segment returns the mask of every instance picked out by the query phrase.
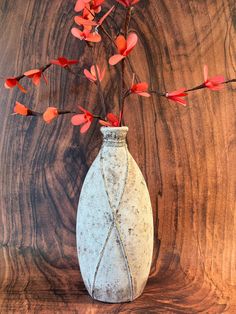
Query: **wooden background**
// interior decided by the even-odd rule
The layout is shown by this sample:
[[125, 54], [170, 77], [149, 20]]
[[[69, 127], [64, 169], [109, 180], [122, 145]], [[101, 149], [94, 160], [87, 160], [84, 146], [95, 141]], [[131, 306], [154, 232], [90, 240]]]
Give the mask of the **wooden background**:
[[[102, 112], [98, 101], [95, 107], [96, 88], [84, 79], [76, 79], [70, 74], [55, 66], [48, 71], [49, 89], [43, 84], [37, 89], [25, 81], [23, 85], [30, 90], [26, 96], [16, 90], [8, 91], [3, 86], [3, 77], [9, 77], [46, 63], [52, 58], [63, 55], [69, 58], [80, 58], [80, 65], [74, 69], [80, 70], [82, 64], [89, 65], [92, 61], [92, 53], [101, 65], [113, 52], [108, 48], [91, 50], [69, 33], [73, 22], [73, 0], [15, 0], [0, 0], [0, 74], [1, 78], [0, 97], [0, 303], [1, 313], [200, 313], [236, 313], [236, 220], [235, 205], [236, 183], [235, 150], [236, 144], [235, 93], [236, 85], [230, 85], [220, 92], [198, 91], [188, 97], [189, 106], [185, 107], [154, 96], [149, 100], [131, 96], [126, 107], [126, 122], [130, 129], [128, 139], [130, 151], [138, 163], [147, 181], [154, 210], [155, 236], [155, 247], [150, 279], [143, 295], [133, 303], [117, 305], [104, 304], [92, 300], [88, 295], [82, 282], [77, 261], [75, 242], [75, 225], [76, 209], [82, 184], [87, 171], [98, 151], [101, 141], [99, 128], [96, 122], [86, 136], [80, 135], [79, 129], [71, 125], [69, 116], [60, 117], [57, 121], [48, 126], [39, 119], [11, 116], [15, 100], [42, 111], [49, 105], [72, 110], [78, 105], [92, 104], [88, 108]], [[164, 90], [174, 90], [181, 87], [191, 87], [203, 81], [202, 65], [208, 64], [211, 75], [222, 74], [229, 78], [235, 78], [236, 58], [236, 9], [235, 0], [149, 0], [143, 0], [136, 6], [135, 20], [131, 25], [141, 37], [129, 61], [142, 80], [151, 80], [152, 86]], [[112, 67], [107, 74], [104, 84], [109, 111], [116, 102], [115, 88], [119, 80], [109, 78], [109, 72], [114, 75], [116, 70]]]

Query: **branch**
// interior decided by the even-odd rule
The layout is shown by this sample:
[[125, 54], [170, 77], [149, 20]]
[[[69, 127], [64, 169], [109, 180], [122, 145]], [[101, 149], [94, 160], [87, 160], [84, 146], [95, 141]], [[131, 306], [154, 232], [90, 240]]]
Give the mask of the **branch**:
[[96, 83], [98, 90], [98, 91], [102, 105], [104, 109], [104, 110], [106, 114], [106, 107], [104, 98], [102, 89], [99, 75], [97, 66], [95, 63], [94, 68], [95, 66], [95, 71], [97, 79]]
[[[50, 63], [47, 64], [39, 68], [40, 71], [41, 69], [42, 73], [46, 71], [52, 64]], [[18, 81], [20, 81], [22, 78], [27, 77], [23, 74], [21, 75], [20, 75], [14, 78]]]
[[[34, 116], [36, 117], [43, 116], [44, 112], [40, 112], [32, 110], [27, 108], [28, 110], [28, 114], [23, 116]], [[58, 111], [58, 115], [75, 114], [82, 114], [84, 113], [74, 111], [66, 110], [59, 110], [58, 108], [57, 113]], [[96, 119], [97, 119], [107, 122], [107, 119], [102, 117], [102, 116], [94, 114], [92, 114], [93, 118]], [[12, 113], [12, 115], [21, 115], [18, 113]]]
[[[124, 98], [125, 82], [125, 57], [121, 62], [121, 88], [120, 105], [120, 117], [119, 126], [123, 125], [122, 124], [123, 114], [124, 110], [125, 96]], [[129, 25], [131, 18], [132, 7], [128, 7], [126, 13], [125, 23], [124, 28], [124, 36], [127, 40]]]

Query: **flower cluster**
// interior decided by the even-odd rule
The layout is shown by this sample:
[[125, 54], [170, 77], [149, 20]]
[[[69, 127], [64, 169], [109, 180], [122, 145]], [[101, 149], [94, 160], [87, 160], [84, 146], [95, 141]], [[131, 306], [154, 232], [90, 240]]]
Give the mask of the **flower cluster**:
[[98, 27], [101, 26], [104, 21], [112, 11], [114, 8], [114, 6], [109, 10], [99, 19], [96, 18], [96, 14], [100, 12], [101, 10], [101, 6], [104, 2], [104, 0], [92, 0], [94, 1], [86, 0], [77, 0], [75, 7], [75, 11], [77, 12], [81, 12], [82, 10], [82, 15], [76, 16], [74, 19], [75, 23], [82, 28], [73, 27], [71, 31], [72, 35], [81, 40], [84, 40], [90, 42], [100, 42], [101, 40], [101, 36], [98, 32]]
[[[208, 67], [204, 65], [203, 75], [204, 81], [199, 85], [189, 89], [183, 87], [174, 91], [168, 92], [163, 92], [150, 88], [148, 83], [144, 81], [140, 81], [136, 79], [137, 75], [133, 72], [133, 78], [131, 83], [127, 84], [125, 77], [125, 68], [127, 60], [138, 43], [138, 35], [133, 31], [129, 33], [129, 26], [132, 16], [133, 6], [137, 4], [140, 0], [116, 0], [119, 8], [125, 10], [125, 23], [120, 27], [120, 31], [115, 33], [112, 27], [110, 27], [108, 22], [114, 19], [114, 5], [110, 9], [106, 9], [104, 14], [102, 11], [105, 0], [77, 0], [74, 9], [77, 14], [74, 19], [76, 26], [71, 29], [72, 35], [87, 44], [89, 48], [103, 39], [102, 35], [106, 36], [110, 41], [114, 49], [107, 61], [108, 65], [113, 66], [117, 65], [121, 70], [121, 82], [119, 107], [118, 114], [112, 113], [106, 113], [105, 118], [91, 112], [81, 106], [78, 106], [79, 112], [59, 109], [53, 106], [48, 106], [44, 112], [38, 112], [34, 111], [17, 101], [15, 105], [13, 114], [24, 116], [41, 116], [46, 123], [50, 123], [61, 115], [68, 114], [72, 114], [71, 123], [75, 126], [80, 126], [80, 132], [84, 133], [88, 131], [94, 120], [98, 120], [101, 125], [107, 127], [121, 127], [123, 118], [125, 99], [131, 95], [135, 95], [145, 97], [150, 97], [152, 93], [162, 97], [185, 106], [188, 105], [185, 98], [190, 92], [205, 88], [215, 91], [223, 88], [224, 84], [235, 81], [234, 79], [226, 81], [223, 76], [208, 77]], [[106, 110], [103, 81], [106, 76], [107, 68], [99, 66], [94, 60], [89, 67], [80, 68], [82, 75], [74, 71], [71, 66], [79, 64], [79, 60], [71, 60], [64, 57], [50, 60], [50, 62], [44, 66], [26, 71], [21, 76], [10, 77], [5, 80], [5, 87], [9, 89], [17, 87], [24, 93], [28, 91], [21, 85], [20, 81], [24, 78], [31, 80], [35, 86], [39, 86], [43, 79], [46, 85], [48, 82], [45, 73], [52, 65], [60, 67], [75, 75], [82, 76], [97, 87], [100, 99], [100, 103]]]

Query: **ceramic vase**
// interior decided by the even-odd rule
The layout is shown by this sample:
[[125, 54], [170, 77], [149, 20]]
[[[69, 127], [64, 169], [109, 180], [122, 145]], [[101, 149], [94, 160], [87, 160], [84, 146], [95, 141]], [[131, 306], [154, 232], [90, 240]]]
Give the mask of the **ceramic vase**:
[[143, 176], [139, 168], [129, 152], [126, 141], [128, 127], [102, 127], [103, 143], [99, 153], [88, 171], [82, 188], [78, 207], [76, 233], [79, 264], [84, 283], [91, 297], [97, 300], [110, 303], [130, 302], [142, 294], [148, 278], [151, 265], [153, 249], [153, 220], [152, 209], [148, 190]]

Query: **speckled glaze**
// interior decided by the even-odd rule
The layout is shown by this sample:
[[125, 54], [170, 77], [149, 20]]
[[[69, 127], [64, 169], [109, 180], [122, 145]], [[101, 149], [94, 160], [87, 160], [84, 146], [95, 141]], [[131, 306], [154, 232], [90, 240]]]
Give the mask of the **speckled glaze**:
[[80, 268], [85, 285], [89, 293], [94, 299], [111, 303], [116, 303], [132, 301], [142, 293], [147, 281], [151, 265], [153, 249], [153, 219], [150, 198], [143, 175], [128, 150], [126, 142], [127, 127], [114, 128], [102, 127], [103, 139], [103, 144], [85, 179], [80, 197], [77, 216], [77, 245]]

